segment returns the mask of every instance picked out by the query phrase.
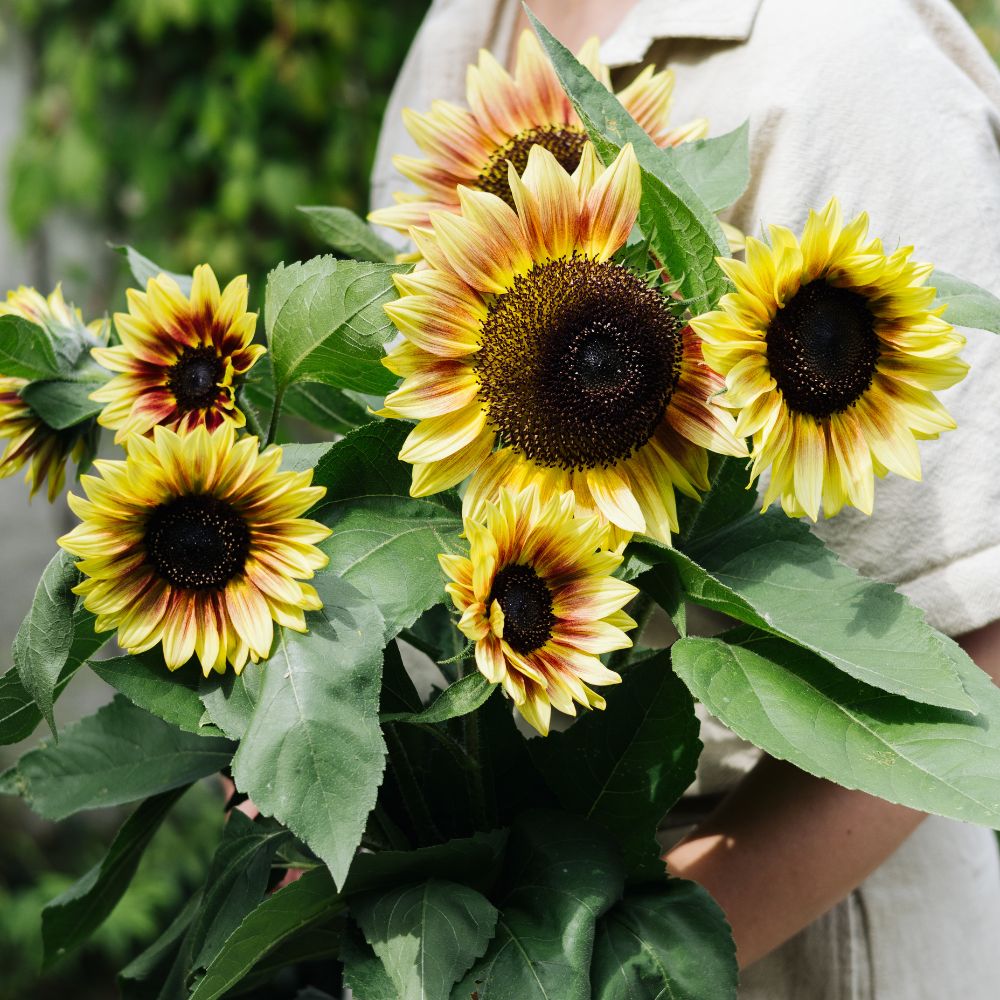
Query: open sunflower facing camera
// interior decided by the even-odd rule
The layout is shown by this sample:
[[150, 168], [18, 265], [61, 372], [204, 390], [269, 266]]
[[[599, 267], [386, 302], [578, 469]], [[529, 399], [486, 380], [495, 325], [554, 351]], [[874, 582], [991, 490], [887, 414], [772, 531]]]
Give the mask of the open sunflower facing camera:
[[910, 260], [911, 246], [885, 253], [881, 241], [868, 238], [865, 213], [844, 226], [839, 203], [833, 198], [820, 213], [811, 212], [801, 240], [784, 227], [770, 226], [771, 246], [749, 237], [746, 262], [718, 260], [737, 288], [720, 301], [720, 309], [692, 320], [692, 326], [704, 342], [704, 360], [727, 380], [720, 403], [738, 410], [737, 434], [753, 436], [752, 477], [771, 469], [763, 506], [778, 500], [790, 516], [833, 516], [847, 503], [871, 514], [874, 500], [874, 478], [891, 471], [915, 480], [921, 475], [917, 443], [956, 426], [933, 392], [960, 382], [969, 367], [957, 357], [965, 341], [941, 316], [944, 307], [934, 308], [935, 289], [924, 285], [933, 267]]
[[412, 230], [427, 266], [395, 279], [402, 297], [385, 308], [405, 339], [384, 361], [404, 382], [386, 398], [384, 416], [418, 420], [399, 455], [414, 466], [411, 494], [418, 496], [439, 492], [473, 475], [465, 496], [465, 514], [476, 517], [504, 486], [518, 489], [535, 482], [543, 501], [572, 489], [582, 510], [597, 513], [613, 528], [612, 545], [636, 531], [666, 542], [677, 528], [674, 488], [694, 497], [707, 486], [707, 450], [744, 455], [746, 446], [733, 435], [734, 419], [710, 401], [724, 383], [702, 363], [699, 340], [675, 317], [661, 289], [612, 257], [627, 240], [638, 213], [641, 173], [630, 145], [605, 170], [588, 143], [572, 175], [543, 147], [532, 148], [523, 178], [508, 168], [515, 209], [494, 194], [463, 188], [458, 193], [463, 214], [433, 212], [430, 231]]
[[[520, 175], [524, 171], [531, 149], [537, 145], [547, 149], [569, 173], [577, 168], [588, 136], [537, 38], [529, 29], [519, 38], [514, 72], [511, 76], [487, 50], [481, 50], [477, 66], [469, 66], [467, 81], [467, 108], [437, 100], [427, 114], [404, 110], [404, 124], [427, 158], [397, 155], [392, 161], [401, 174], [421, 188], [419, 193], [398, 193], [395, 206], [372, 212], [370, 221], [406, 233], [411, 226], [428, 227], [431, 212], [442, 210], [460, 212], [458, 185], [496, 194], [513, 207], [513, 193], [508, 181], [508, 161]], [[660, 147], [671, 146], [706, 135], [708, 122], [702, 118], [675, 129], [668, 126], [675, 74], [669, 69], [657, 72], [649, 65], [616, 96], [626, 110]], [[610, 89], [610, 73], [598, 58], [599, 40], [592, 37], [581, 49], [577, 58]]]
[[304, 612], [322, 607], [315, 589], [304, 582], [329, 560], [315, 545], [331, 533], [324, 525], [301, 517], [326, 491], [311, 485], [312, 471], [279, 471], [282, 449], [272, 446], [259, 453], [257, 437], [236, 438], [231, 423], [210, 432], [204, 426], [182, 435], [161, 426], [151, 436], [131, 439], [127, 461], [95, 461], [100, 477], [81, 476], [87, 500], [69, 493], [69, 504], [82, 523], [58, 540], [61, 546], [82, 560], [76, 566], [86, 577], [75, 589], [96, 617], [96, 631], [118, 629], [118, 643], [130, 653], [144, 652], [161, 642], [166, 666], [175, 670], [196, 655], [204, 673], [225, 671], [227, 662], [239, 673], [249, 658], [256, 662], [270, 655], [274, 622], [300, 632], [306, 631]]

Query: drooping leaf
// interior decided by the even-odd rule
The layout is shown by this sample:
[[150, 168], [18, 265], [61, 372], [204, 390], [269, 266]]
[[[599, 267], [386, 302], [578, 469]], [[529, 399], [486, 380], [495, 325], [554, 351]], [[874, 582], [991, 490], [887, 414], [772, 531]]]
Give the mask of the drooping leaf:
[[340, 260], [328, 255], [305, 262], [279, 266], [268, 275], [264, 314], [266, 330], [278, 392], [296, 381], [313, 381], [365, 393], [384, 394], [394, 386], [396, 379], [381, 363], [385, 345], [396, 333], [382, 306], [398, 297], [391, 276], [404, 268], [395, 265]]
[[630, 668], [619, 687], [606, 689], [607, 707], [603, 712], [591, 712], [565, 732], [529, 742], [532, 755], [564, 809], [588, 818], [608, 831], [619, 846], [630, 870], [639, 869], [661, 878], [663, 870], [655, 837], [658, 823], [693, 780], [700, 750], [699, 725], [690, 694], [670, 668], [669, 653], [663, 652]]
[[688, 547], [688, 553], [642, 542], [648, 558], [672, 561], [690, 600], [795, 642], [823, 656], [840, 670], [884, 690], [932, 705], [975, 711], [976, 705], [964, 688], [950, 657], [943, 655], [939, 633], [926, 624], [922, 612], [889, 585], [868, 580], [840, 562], [803, 524], [778, 512], [762, 515], [752, 514]]
[[142, 803], [125, 822], [116, 835], [103, 859], [75, 883], [45, 906], [42, 912], [42, 932], [46, 965], [79, 946], [101, 925], [126, 892], [146, 848], [167, 814], [185, 790], [185, 786], [155, 796]]
[[215, 675], [202, 681], [200, 699], [213, 723], [217, 726], [231, 739], [243, 739], [261, 695], [265, 677], [266, 664], [248, 662], [239, 676], [229, 671], [221, 676]]
[[414, 886], [394, 887], [382, 892], [367, 894], [352, 900], [351, 911], [396, 987], [399, 1000], [448, 1000], [453, 984], [485, 950], [496, 925], [497, 911], [484, 895], [469, 887], [452, 881], [432, 879]]
[[[244, 995], [268, 984], [285, 968], [303, 963], [310, 963], [339, 958], [345, 920], [341, 917], [335, 917], [324, 925], [312, 925], [300, 931], [257, 963], [240, 983], [238, 994]], [[311, 986], [296, 994], [296, 1000], [342, 1000], [339, 996], [335, 999]]]
[[642, 197], [639, 219], [640, 230], [650, 239], [651, 248], [672, 278], [680, 281], [681, 291], [696, 313], [710, 310], [729, 286], [714, 258], [728, 255], [728, 245], [716, 218], [701, 200], [673, 161], [670, 152], [659, 149], [643, 129], [635, 122], [613, 94], [584, 67], [529, 11], [528, 15], [601, 159], [608, 165], [625, 144], [631, 142], [642, 170]]
[[943, 318], [954, 325], [984, 330], [1000, 334], [1000, 299], [990, 292], [968, 281], [936, 269], [928, 281], [936, 287], [938, 297], [935, 306], [948, 304]]
[[304, 873], [302, 877], [268, 896], [245, 917], [239, 926], [227, 939], [191, 993], [190, 1000], [216, 1000], [241, 981], [254, 966], [290, 938], [306, 928], [323, 922], [344, 909], [345, 904], [337, 893], [329, 872], [326, 868], [317, 868]]
[[437, 554], [462, 551], [459, 536], [462, 530], [459, 500], [449, 492], [418, 498], [409, 497], [411, 467], [396, 458], [409, 427], [399, 421], [375, 422], [351, 433], [331, 448], [316, 467], [313, 483], [327, 487], [327, 494], [311, 515], [326, 523], [334, 533], [319, 546], [330, 556], [330, 569], [377, 603], [385, 620], [387, 640], [412, 623], [427, 609], [444, 600], [444, 577], [437, 560]]
[[707, 207], [714, 213], [729, 206], [744, 193], [750, 181], [749, 152], [749, 121], [745, 121], [735, 129], [720, 136], [686, 142], [664, 151]]
[[375, 604], [329, 571], [314, 580], [324, 602], [324, 609], [308, 617], [309, 632], [303, 635], [282, 630], [264, 672], [263, 689], [232, 766], [237, 787], [248, 794], [265, 815], [275, 816], [301, 838], [328, 864], [338, 885], [343, 883], [375, 801], [384, 766], [385, 747], [378, 722], [383, 623]]
[[476, 671], [451, 685], [441, 692], [427, 708], [415, 713], [404, 712], [398, 713], [389, 713], [382, 716], [382, 722], [402, 722], [414, 724], [429, 724], [442, 722], [474, 712], [491, 696], [497, 685], [491, 684], [480, 673]]
[[672, 646], [674, 669], [707, 708], [740, 736], [779, 758], [787, 760], [810, 773], [914, 808], [1000, 828], [1000, 691], [978, 667], [971, 663], [962, 679], [981, 708], [978, 715], [921, 704], [888, 694], [833, 669], [819, 657], [778, 638], [743, 628], [716, 639], [684, 638]]
[[201, 723], [205, 708], [199, 697], [198, 686], [201, 674], [195, 661], [176, 671], [169, 671], [165, 665], [160, 647], [138, 655], [128, 655], [95, 662], [90, 665], [94, 672], [138, 707], [188, 732], [203, 735], [220, 735], [219, 731], [206, 730]]
[[173, 279], [178, 285], [184, 295], [190, 296], [193, 281], [192, 276], [168, 271], [151, 260], [129, 245], [112, 245], [112, 249], [124, 256], [135, 280], [141, 289], [145, 290], [149, 280], [163, 274]]
[[85, 354], [65, 378], [32, 382], [21, 391], [20, 395], [43, 421], [51, 427], [60, 430], [74, 426], [97, 415], [105, 405], [91, 400], [89, 395], [109, 380], [113, 376]]
[[200, 889], [190, 897], [162, 934], [118, 974], [118, 985], [123, 1000], [159, 1000], [162, 986], [177, 958], [178, 951], [200, 903], [201, 895]]
[[299, 211], [305, 214], [314, 232], [332, 248], [347, 257], [367, 261], [389, 263], [395, 260], [395, 249], [386, 241], [377, 235], [366, 222], [345, 207], [300, 206]]
[[590, 967], [596, 922], [621, 896], [625, 873], [618, 852], [603, 832], [582, 818], [559, 813], [531, 812], [521, 817], [512, 830], [501, 880], [494, 898], [500, 910], [496, 933], [483, 958], [476, 962], [452, 993], [454, 1000], [469, 1000], [475, 993], [479, 1000], [590, 1000]]
[[721, 909], [703, 888], [690, 881], [671, 879], [662, 885], [629, 893], [598, 922], [591, 973], [593, 1000], [736, 1000], [738, 977], [732, 934]]
[[189, 783], [227, 767], [235, 746], [227, 740], [201, 737], [186, 733], [136, 707], [119, 695], [109, 704], [79, 722], [65, 728], [58, 744], [45, 744], [23, 755], [16, 768], [16, 780], [20, 793], [35, 812], [47, 819], [60, 820], [82, 809], [102, 808], [136, 801]]

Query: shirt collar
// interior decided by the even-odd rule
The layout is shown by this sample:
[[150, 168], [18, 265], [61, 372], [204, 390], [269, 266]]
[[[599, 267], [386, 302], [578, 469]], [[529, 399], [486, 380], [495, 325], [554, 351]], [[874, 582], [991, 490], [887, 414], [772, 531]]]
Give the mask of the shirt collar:
[[601, 46], [601, 59], [611, 68], [630, 65], [641, 61], [654, 41], [667, 38], [692, 38], [721, 41], [745, 41], [749, 36], [762, 0], [639, 0], [614, 33]]

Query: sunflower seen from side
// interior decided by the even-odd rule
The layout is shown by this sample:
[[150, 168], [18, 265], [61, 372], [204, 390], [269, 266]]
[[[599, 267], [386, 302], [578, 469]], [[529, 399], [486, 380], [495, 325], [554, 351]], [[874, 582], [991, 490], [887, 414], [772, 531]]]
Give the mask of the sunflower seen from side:
[[536, 483], [543, 501], [572, 490], [582, 511], [599, 514], [613, 529], [611, 543], [617, 545], [631, 533], [643, 533], [666, 543], [677, 528], [675, 488], [695, 498], [707, 485], [707, 449], [745, 456], [745, 445], [733, 436], [733, 417], [710, 401], [724, 383], [702, 363], [699, 340], [674, 316], [662, 291], [612, 257], [626, 241], [637, 215], [640, 195], [639, 168], [630, 145], [604, 170], [588, 143], [576, 171], [571, 176], [545, 148], [533, 148], [523, 179], [510, 167], [516, 211], [494, 194], [460, 189], [462, 214], [433, 213], [430, 231], [412, 230], [426, 260], [426, 267], [395, 278], [401, 297], [385, 308], [405, 339], [384, 361], [404, 382], [387, 397], [382, 415], [417, 420], [399, 455], [414, 466], [411, 493], [422, 497], [472, 478], [464, 499], [464, 513], [475, 518], [505, 485], [517, 489]]
[[738, 411], [737, 434], [753, 436], [751, 478], [771, 469], [763, 500], [764, 509], [777, 499], [790, 516], [832, 516], [849, 504], [870, 515], [874, 501], [874, 478], [890, 471], [918, 481], [921, 476], [917, 440], [935, 438], [956, 425], [934, 393], [960, 382], [969, 368], [958, 356], [966, 341], [941, 317], [943, 307], [934, 308], [935, 290], [925, 284], [933, 266], [911, 261], [912, 246], [886, 253], [880, 240], [867, 238], [868, 220], [864, 212], [845, 225], [838, 201], [833, 198], [821, 212], [811, 212], [801, 240], [784, 227], [770, 226], [771, 246], [748, 237], [746, 263], [719, 259], [736, 290], [720, 299], [720, 308], [691, 321], [703, 341], [705, 361], [726, 379], [726, 390], [718, 402]]
[[[6, 478], [26, 467], [25, 479], [32, 497], [46, 483], [47, 500], [54, 502], [64, 488], [67, 462], [79, 463], [88, 451], [92, 420], [67, 428], [59, 429], [49, 426], [21, 396], [29, 380], [0, 373], [0, 440], [5, 442], [0, 459], [0, 478]], [[84, 325], [80, 313], [66, 302], [58, 286], [47, 298], [33, 288], [23, 286], [8, 293], [7, 300], [0, 303], [0, 316], [15, 315], [45, 328], [57, 340], [63, 332], [76, 337]], [[88, 326], [91, 335], [99, 340], [106, 324], [98, 320]]]
[[269, 655], [275, 623], [300, 632], [306, 631], [304, 612], [322, 607], [315, 589], [305, 582], [329, 560], [315, 545], [330, 534], [328, 527], [301, 517], [326, 491], [311, 485], [312, 471], [279, 471], [282, 449], [272, 446], [259, 453], [256, 437], [236, 438], [235, 428], [228, 422], [211, 432], [201, 426], [185, 435], [157, 426], [152, 436], [132, 438], [126, 461], [96, 461], [100, 477], [80, 477], [87, 499], [69, 494], [70, 506], [82, 522], [58, 542], [80, 560], [76, 565], [86, 578], [74, 589], [96, 616], [96, 631], [117, 629], [119, 645], [135, 655], [161, 643], [166, 666], [173, 671], [196, 656], [206, 677], [212, 670], [225, 673], [227, 661], [238, 675], [249, 657], [255, 662]]
[[[538, 144], [552, 153], [569, 173], [577, 168], [588, 136], [535, 34], [526, 29], [519, 39], [513, 76], [486, 49], [480, 52], [478, 64], [468, 67], [465, 107], [437, 100], [427, 114], [404, 110], [404, 124], [427, 158], [397, 155], [393, 161], [398, 171], [421, 190], [417, 193], [397, 193], [397, 205], [371, 213], [369, 220], [407, 234], [410, 226], [428, 227], [432, 211], [460, 212], [458, 189], [460, 185], [497, 195], [513, 207], [513, 196], [508, 180], [508, 160], [520, 175], [525, 169], [531, 149]], [[634, 81], [616, 95], [626, 110], [660, 147], [672, 146], [707, 135], [708, 123], [703, 118], [673, 130], [668, 124], [675, 76], [669, 69], [658, 72], [647, 65]], [[578, 59], [611, 90], [610, 71], [598, 60], [599, 39], [591, 38], [579, 52]]]
[[496, 503], [484, 504], [483, 518], [465, 518], [465, 533], [470, 543], [470, 556], [439, 555], [440, 564], [451, 581], [445, 587], [461, 617], [457, 626], [474, 645], [477, 668], [490, 683], [499, 683], [525, 720], [543, 735], [548, 734], [552, 708], [574, 716], [577, 704], [589, 709], [603, 709], [606, 701], [589, 687], [618, 683], [621, 677], [601, 664], [600, 654], [632, 646], [626, 632], [637, 625], [622, 609], [638, 592], [636, 588], [610, 575], [622, 561], [621, 554], [600, 549], [606, 531], [597, 517], [574, 517], [574, 499], [571, 492], [542, 501], [536, 488], [501, 491]]
[[127, 292], [129, 312], [115, 314], [114, 321], [121, 342], [118, 346], [96, 349], [91, 353], [102, 366], [118, 374], [90, 396], [93, 400], [107, 404], [98, 417], [100, 425], [116, 431], [115, 443], [124, 443], [131, 434], [148, 435], [156, 425], [184, 432], [203, 426], [211, 431], [225, 422], [237, 428], [245, 427], [245, 416], [236, 404], [235, 393], [238, 383], [266, 349], [253, 343], [257, 314], [247, 312], [248, 289], [245, 275], [235, 279], [221, 292], [212, 268], [205, 263], [195, 268], [190, 296], [186, 296], [173, 278], [165, 273], [149, 280], [145, 293], [132, 289]]

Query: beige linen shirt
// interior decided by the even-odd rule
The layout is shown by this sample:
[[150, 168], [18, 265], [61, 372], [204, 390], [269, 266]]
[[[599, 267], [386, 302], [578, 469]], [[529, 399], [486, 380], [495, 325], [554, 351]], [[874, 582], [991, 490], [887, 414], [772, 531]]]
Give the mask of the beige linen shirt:
[[[676, 70], [674, 123], [707, 116], [716, 136], [750, 119], [751, 185], [723, 217], [750, 234], [773, 222], [801, 232], [808, 210], [837, 195], [847, 216], [865, 210], [887, 247], [914, 244], [915, 256], [1000, 293], [1000, 74], [963, 20], [945, 0], [641, 0], [600, 50], [619, 85], [647, 61]], [[986, 831], [933, 817], [843, 904], [743, 975], [740, 1000], [993, 1000], [1000, 995], [1000, 890], [995, 841]], [[814, 528], [844, 561], [868, 575], [898, 584], [944, 632], [957, 636], [1000, 617], [1000, 336], [967, 330], [971, 373], [964, 382], [940, 395], [960, 426], [937, 441], [920, 443], [925, 480], [915, 484], [893, 474], [876, 484], [874, 515], [848, 510]], [[435, 0], [407, 58], [388, 107], [372, 176], [372, 207], [391, 204], [393, 192], [407, 187], [391, 166], [392, 153], [420, 154], [399, 119], [403, 106], [425, 111], [436, 97], [464, 103], [465, 70], [483, 46], [503, 57], [510, 49], [518, 5], [510, 0]], [[708, 719], [697, 791], [711, 791], [730, 784], [756, 760], [756, 751]]]

